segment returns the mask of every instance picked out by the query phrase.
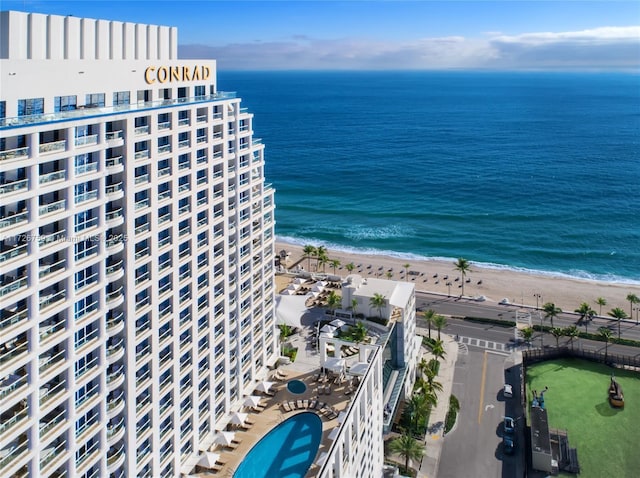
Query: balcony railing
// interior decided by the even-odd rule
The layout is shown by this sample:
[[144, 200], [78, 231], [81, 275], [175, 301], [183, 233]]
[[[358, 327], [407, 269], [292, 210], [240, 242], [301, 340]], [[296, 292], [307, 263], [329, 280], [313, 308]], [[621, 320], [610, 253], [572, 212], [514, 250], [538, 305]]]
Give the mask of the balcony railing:
[[75, 166], [75, 171], [76, 175], [80, 175], [98, 171], [98, 163], [96, 162]]
[[0, 229], [7, 228], [28, 221], [28, 211], [22, 211], [24, 212], [14, 213], [1, 219], [0, 220]]
[[39, 208], [39, 215], [41, 216], [65, 210], [66, 206], [66, 200], [63, 199], [53, 203], [45, 205], [41, 205]]
[[124, 135], [122, 130], [118, 130], [120, 131], [116, 131], [106, 132], [105, 137], [107, 141], [111, 141], [116, 140], [123, 139]]
[[134, 128], [134, 134], [136, 135], [140, 135], [149, 134], [150, 130], [150, 126], [148, 125], [142, 125], [144, 126], [139, 126]]
[[105, 215], [105, 220], [108, 221], [112, 221], [117, 219], [123, 217], [123, 208], [120, 208], [113, 211], [107, 212]]
[[0, 331], [6, 328], [10, 327], [19, 322], [26, 319], [28, 315], [26, 307], [25, 309], [18, 310], [14, 312], [9, 316], [5, 318], [0, 321]]
[[105, 186], [105, 194], [108, 195], [116, 194], [117, 193], [123, 191], [123, 184], [122, 182], [118, 182], [118, 183], [110, 185]]
[[75, 205], [80, 204], [87, 201], [94, 200], [98, 198], [98, 192], [97, 190], [94, 190], [90, 191], [86, 191], [86, 192], [75, 195], [74, 199]]
[[57, 181], [64, 180], [66, 176], [65, 171], [64, 170], [60, 171], [56, 171], [48, 173], [42, 174], [39, 177], [39, 184], [46, 184]]
[[22, 148], [17, 148], [10, 150], [0, 151], [0, 161], [7, 160], [24, 158], [28, 157], [29, 153], [29, 147], [20, 147]]
[[171, 122], [167, 121], [168, 122], [159, 122], [158, 125], [158, 130], [163, 130], [172, 128], [171, 127]]
[[150, 157], [150, 153], [149, 150], [143, 150], [141, 151], [137, 151], [134, 156], [136, 160], [141, 159], [145, 159]]
[[41, 342], [43, 342], [56, 333], [65, 329], [65, 324], [64, 320], [60, 320], [59, 322], [51, 324], [47, 324], [40, 328], [39, 333], [40, 338]]
[[170, 153], [172, 149], [171, 146], [171, 144], [168, 144], [164, 145], [158, 146], [158, 152], [159, 154]]
[[26, 190], [28, 187], [28, 179], [24, 179], [16, 181], [9, 183], [7, 183], [0, 185], [0, 195], [14, 192], [22, 190]]
[[40, 394], [39, 398], [39, 402], [41, 406], [65, 390], [66, 386], [66, 382], [67, 381], [63, 380], [58, 383], [51, 388], [42, 388]]
[[115, 156], [117, 157], [108, 158], [105, 160], [105, 164], [106, 168], [112, 168], [123, 165], [123, 157], [121, 156]]
[[0, 253], [0, 264], [10, 260], [27, 254], [27, 244], [23, 244]]
[[3, 297], [19, 290], [27, 287], [28, 282], [26, 277], [21, 277], [6, 283], [0, 287], [0, 297]]
[[92, 134], [94, 135], [89, 135], [78, 137], [75, 138], [75, 146], [77, 147], [81, 146], [97, 144], [98, 140], [98, 135], [96, 134]]
[[59, 141], [52, 142], [41, 144], [39, 146], [39, 150], [40, 154], [50, 153], [58, 151], [66, 150], [66, 140], [61, 140]]

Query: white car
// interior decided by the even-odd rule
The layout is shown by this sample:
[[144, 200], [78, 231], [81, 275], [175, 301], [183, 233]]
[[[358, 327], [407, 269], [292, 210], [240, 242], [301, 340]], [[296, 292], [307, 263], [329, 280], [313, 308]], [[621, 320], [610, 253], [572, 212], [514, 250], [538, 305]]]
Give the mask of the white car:
[[512, 385], [508, 384], [505, 384], [503, 390], [503, 394], [505, 398], [512, 398], [513, 396], [513, 392]]
[[509, 305], [510, 303], [510, 302], [508, 298], [504, 298], [499, 301], [499, 304], [505, 305]]

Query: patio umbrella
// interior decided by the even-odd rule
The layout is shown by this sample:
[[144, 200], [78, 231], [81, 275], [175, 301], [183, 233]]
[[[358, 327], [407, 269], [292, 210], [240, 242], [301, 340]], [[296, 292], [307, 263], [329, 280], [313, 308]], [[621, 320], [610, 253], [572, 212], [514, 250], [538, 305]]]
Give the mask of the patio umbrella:
[[301, 287], [300, 286], [299, 284], [291, 283], [287, 286], [286, 290], [296, 290]]
[[355, 362], [349, 369], [349, 374], [357, 376], [363, 376], [366, 372], [368, 368], [369, 364], [366, 362]]
[[281, 295], [295, 295], [295, 290], [287, 289], [286, 289], [281, 292]]
[[302, 278], [299, 277], [294, 280], [294, 284], [302, 285], [303, 284], [306, 282], [306, 279]]
[[230, 446], [235, 438], [235, 432], [219, 431], [218, 431], [215, 436], [214, 441], [217, 444], [223, 445], [224, 446]]
[[207, 452], [200, 455], [197, 465], [207, 468], [213, 468], [218, 460], [220, 456], [219, 454], [211, 452]]
[[344, 371], [345, 365], [346, 363], [344, 359], [335, 357], [329, 357], [322, 366], [335, 373], [338, 373]]
[[234, 412], [231, 417], [231, 423], [235, 425], [243, 425], [247, 419], [248, 415], [247, 413], [235, 412]]
[[329, 325], [336, 327], [336, 328], [340, 328], [346, 324], [343, 320], [339, 319], [335, 319], [329, 323], [331, 324]]
[[324, 290], [324, 286], [323, 286], [316, 284], [310, 289], [314, 292], [322, 292]]
[[248, 395], [250, 396], [246, 396], [243, 402], [244, 407], [249, 407], [251, 408], [259, 406], [261, 398], [261, 397], [253, 395]]
[[267, 393], [271, 389], [274, 384], [274, 382], [266, 381], [262, 381], [257, 384], [257, 385], [255, 389], [257, 391]]

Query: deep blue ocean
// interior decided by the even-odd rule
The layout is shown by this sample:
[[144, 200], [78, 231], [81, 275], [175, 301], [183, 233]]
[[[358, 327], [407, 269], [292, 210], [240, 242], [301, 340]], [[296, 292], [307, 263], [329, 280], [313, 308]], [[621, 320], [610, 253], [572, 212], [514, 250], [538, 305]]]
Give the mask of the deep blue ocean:
[[279, 240], [357, 252], [388, 254], [409, 258], [465, 258], [490, 267], [507, 268], [613, 281], [640, 282], [640, 75], [619, 73], [395, 72], [218, 72], [220, 90], [235, 91], [254, 115], [254, 135], [266, 142], [266, 176], [276, 189], [276, 233]]

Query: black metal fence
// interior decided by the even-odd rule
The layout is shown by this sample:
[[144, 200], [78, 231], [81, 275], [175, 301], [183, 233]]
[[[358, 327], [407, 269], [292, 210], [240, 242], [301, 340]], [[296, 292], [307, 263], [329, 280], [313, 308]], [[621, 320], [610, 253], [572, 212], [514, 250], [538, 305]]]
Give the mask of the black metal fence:
[[578, 358], [609, 365], [618, 368], [635, 369], [640, 371], [640, 355], [634, 356], [607, 353], [577, 349], [573, 349], [568, 347], [561, 347], [555, 348], [547, 347], [543, 349], [538, 349], [524, 350], [522, 353], [524, 366], [543, 361], [561, 358]]

